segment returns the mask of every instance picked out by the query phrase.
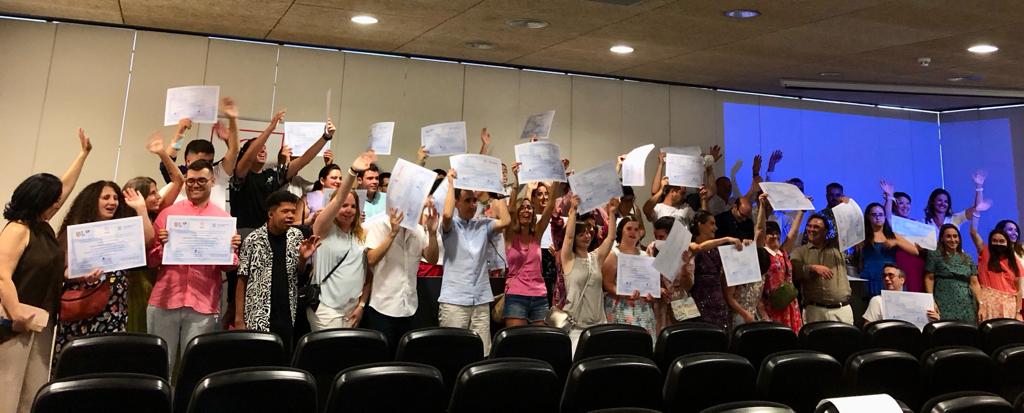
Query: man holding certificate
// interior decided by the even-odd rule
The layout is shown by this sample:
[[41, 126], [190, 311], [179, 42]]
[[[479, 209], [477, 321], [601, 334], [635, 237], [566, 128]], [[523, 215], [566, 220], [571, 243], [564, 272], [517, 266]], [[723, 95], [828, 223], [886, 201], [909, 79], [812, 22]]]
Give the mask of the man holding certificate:
[[[217, 330], [223, 271], [234, 270], [237, 264], [236, 250], [241, 240], [235, 231], [233, 219], [227, 212], [210, 202], [211, 191], [215, 184], [212, 164], [205, 160], [198, 160], [189, 165], [185, 178], [186, 199], [175, 203], [159, 214], [154, 225], [158, 239], [148, 254], [149, 266], [159, 269], [147, 310], [147, 331], [164, 339], [168, 344], [170, 368], [172, 372], [175, 359], [194, 336]], [[169, 217], [175, 223], [174, 228], [168, 228]]]
[[[837, 238], [829, 238], [830, 226], [828, 219], [820, 214], [815, 214], [808, 219], [805, 229], [805, 235], [809, 242], [796, 248], [791, 255], [794, 279], [800, 282], [805, 307], [803, 317], [805, 323], [820, 321], [838, 321], [850, 324], [854, 322], [853, 312], [849, 304], [851, 291], [844, 254], [839, 248]], [[849, 198], [843, 198], [844, 203]]]

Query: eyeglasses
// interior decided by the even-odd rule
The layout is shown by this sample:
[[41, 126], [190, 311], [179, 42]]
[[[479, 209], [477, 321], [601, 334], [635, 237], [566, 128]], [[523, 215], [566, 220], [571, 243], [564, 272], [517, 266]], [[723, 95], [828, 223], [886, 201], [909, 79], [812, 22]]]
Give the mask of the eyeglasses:
[[885, 214], [883, 213], [872, 213], [869, 215], [873, 218], [881, 218], [885, 217]]
[[883, 276], [885, 278], [895, 278], [899, 277], [899, 274], [895, 273], [884, 273]]
[[209, 183], [209, 179], [205, 178], [190, 178], [185, 181], [185, 182], [187, 186], [204, 186], [208, 184]]

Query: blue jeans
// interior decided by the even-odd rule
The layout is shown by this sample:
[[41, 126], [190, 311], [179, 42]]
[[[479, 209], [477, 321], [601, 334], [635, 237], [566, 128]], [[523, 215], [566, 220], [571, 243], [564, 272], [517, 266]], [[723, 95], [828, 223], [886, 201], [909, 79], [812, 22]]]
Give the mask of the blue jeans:
[[534, 297], [510, 294], [505, 294], [505, 301], [503, 313], [503, 317], [507, 318], [525, 319], [532, 323], [545, 320], [549, 307], [546, 295], [542, 296]]

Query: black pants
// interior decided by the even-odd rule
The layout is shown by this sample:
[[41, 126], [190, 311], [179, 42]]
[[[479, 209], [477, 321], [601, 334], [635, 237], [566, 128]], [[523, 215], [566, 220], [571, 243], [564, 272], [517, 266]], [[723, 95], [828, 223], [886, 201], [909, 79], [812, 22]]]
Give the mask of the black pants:
[[376, 310], [371, 306], [367, 306], [364, 310], [361, 327], [378, 331], [384, 335], [387, 341], [390, 355], [393, 358], [397, 349], [398, 343], [404, 334], [413, 329], [414, 321], [414, 316], [404, 317], [393, 317], [382, 314]]

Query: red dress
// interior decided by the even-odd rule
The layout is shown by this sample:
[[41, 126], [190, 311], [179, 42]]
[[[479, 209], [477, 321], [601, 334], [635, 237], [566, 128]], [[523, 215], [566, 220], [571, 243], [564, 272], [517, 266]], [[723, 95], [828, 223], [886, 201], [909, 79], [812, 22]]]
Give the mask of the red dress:
[[785, 282], [793, 283], [792, 274], [792, 265], [788, 253], [782, 250], [772, 253], [766, 248], [769, 253], [771, 265], [766, 275], [764, 284], [765, 310], [771, 320], [778, 323], [788, 326], [798, 333], [802, 325], [802, 320], [799, 305], [795, 298], [787, 307], [778, 310], [773, 308], [771, 304], [768, 300], [769, 294]]

